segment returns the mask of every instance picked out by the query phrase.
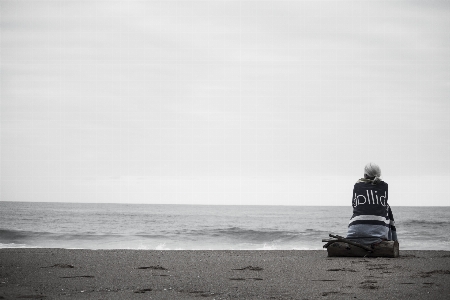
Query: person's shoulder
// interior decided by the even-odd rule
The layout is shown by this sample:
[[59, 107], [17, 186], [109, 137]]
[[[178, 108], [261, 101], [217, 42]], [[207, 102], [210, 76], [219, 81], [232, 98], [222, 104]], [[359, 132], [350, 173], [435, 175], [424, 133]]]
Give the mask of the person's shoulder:
[[364, 182], [359, 181], [355, 183], [354, 186], [355, 188], [364, 186], [366, 183]]
[[384, 181], [380, 181], [377, 185], [378, 185], [378, 188], [380, 188], [384, 190], [388, 190], [388, 183]]

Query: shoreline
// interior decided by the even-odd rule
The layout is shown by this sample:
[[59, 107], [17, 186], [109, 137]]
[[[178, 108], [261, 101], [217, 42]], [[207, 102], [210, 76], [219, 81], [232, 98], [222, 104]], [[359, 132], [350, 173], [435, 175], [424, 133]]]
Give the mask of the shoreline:
[[326, 251], [320, 250], [101, 250], [42, 248], [1, 248], [0, 253], [0, 299], [30, 298], [35, 299], [220, 299], [369, 299], [382, 297], [388, 299], [437, 299], [450, 298], [450, 251], [430, 250], [400, 250], [400, 258], [328, 257]]

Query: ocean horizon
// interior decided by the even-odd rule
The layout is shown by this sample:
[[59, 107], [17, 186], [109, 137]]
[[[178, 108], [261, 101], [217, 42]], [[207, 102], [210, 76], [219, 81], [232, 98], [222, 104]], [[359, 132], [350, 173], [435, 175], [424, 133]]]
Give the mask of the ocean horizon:
[[[0, 206], [0, 248], [55, 248], [78, 249], [131, 249], [154, 250], [323, 250], [321, 240], [331, 233], [345, 236], [349, 219], [352, 214], [352, 206], [314, 206], [212, 205], [143, 204], [81, 203], [37, 202], [9, 202], [1, 201]], [[401, 250], [449, 250], [450, 240], [447, 234], [450, 229], [450, 207], [435, 207], [399, 206], [392, 208], [396, 223], [399, 241]]]

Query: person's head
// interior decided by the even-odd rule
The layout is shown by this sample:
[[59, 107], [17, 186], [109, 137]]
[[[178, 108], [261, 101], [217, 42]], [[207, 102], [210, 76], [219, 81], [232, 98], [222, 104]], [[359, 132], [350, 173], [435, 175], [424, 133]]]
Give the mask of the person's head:
[[364, 177], [367, 178], [371, 178], [380, 177], [381, 175], [381, 170], [379, 166], [377, 164], [373, 163], [369, 163], [365, 166], [364, 171]]

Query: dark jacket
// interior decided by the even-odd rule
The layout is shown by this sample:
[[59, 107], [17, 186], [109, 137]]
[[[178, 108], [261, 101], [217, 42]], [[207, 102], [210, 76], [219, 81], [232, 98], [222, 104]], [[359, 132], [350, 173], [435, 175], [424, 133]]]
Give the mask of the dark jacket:
[[353, 213], [348, 226], [348, 231], [347, 238], [356, 239], [360, 239], [362, 243], [375, 243], [384, 240], [397, 240], [394, 218], [390, 207], [388, 203], [388, 184], [382, 180], [375, 184], [359, 180], [354, 186], [352, 199]]

